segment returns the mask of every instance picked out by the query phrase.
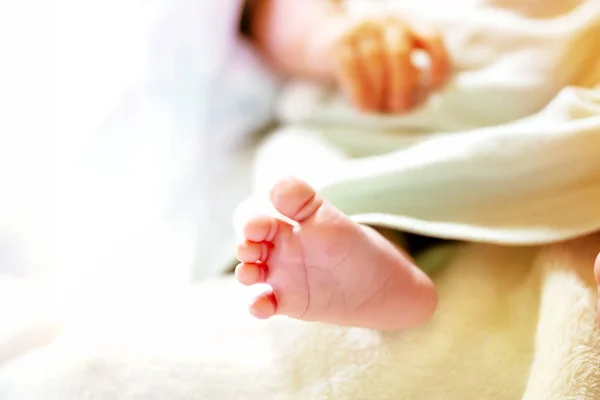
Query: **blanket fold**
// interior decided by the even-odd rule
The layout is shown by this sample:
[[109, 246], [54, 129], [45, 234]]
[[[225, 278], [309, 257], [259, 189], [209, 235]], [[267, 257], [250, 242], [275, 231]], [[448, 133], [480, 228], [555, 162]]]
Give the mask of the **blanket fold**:
[[560, 93], [550, 105], [537, 115], [511, 124], [432, 138], [422, 137], [421, 142], [390, 154], [347, 161], [320, 187], [324, 196], [360, 222], [444, 238], [512, 244], [538, 244], [567, 239], [593, 232], [600, 228], [600, 91], [569, 88]]
[[600, 2], [581, 0], [567, 4], [563, 1], [517, 3], [503, 0], [462, 2], [457, 13], [432, 8], [430, 2], [406, 0], [399, 2], [382, 0], [374, 2], [348, 2], [358, 12], [379, 7], [389, 12], [422, 14], [443, 30], [455, 67], [453, 78], [440, 93], [435, 93], [418, 109], [408, 114], [396, 116], [366, 115], [356, 112], [338, 95], [303, 83], [292, 84], [281, 100], [280, 115], [288, 125], [265, 145], [258, 157], [257, 184], [261, 189], [274, 179], [270, 170], [283, 171], [302, 176], [317, 187], [325, 197], [360, 222], [446, 238], [509, 244], [535, 244], [548, 243], [584, 235], [600, 228], [600, 89], [600, 61], [595, 38], [600, 36]]

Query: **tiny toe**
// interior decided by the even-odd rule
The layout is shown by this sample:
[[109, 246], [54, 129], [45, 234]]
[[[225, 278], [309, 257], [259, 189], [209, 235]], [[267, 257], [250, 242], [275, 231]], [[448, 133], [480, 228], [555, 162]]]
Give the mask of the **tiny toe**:
[[276, 298], [272, 291], [269, 291], [260, 295], [254, 299], [249, 308], [250, 314], [256, 318], [261, 319], [267, 319], [275, 315], [277, 306]]
[[270, 198], [277, 211], [294, 221], [301, 222], [311, 217], [319, 208], [322, 205], [323, 201], [313, 188], [305, 182], [296, 178], [288, 177], [275, 184], [270, 193]]
[[235, 270], [235, 275], [237, 279], [240, 283], [244, 285], [249, 286], [260, 283], [264, 283], [266, 281], [267, 273], [267, 267], [265, 264], [247, 263], [239, 263]]
[[254, 242], [273, 241], [278, 232], [281, 221], [273, 217], [265, 215], [260, 215], [250, 219], [245, 225], [243, 229], [243, 234], [246, 239]]
[[236, 257], [240, 262], [245, 263], [254, 263], [258, 261], [265, 263], [267, 259], [269, 251], [269, 246], [265, 243], [257, 243], [248, 241], [244, 241], [237, 246], [236, 253]]

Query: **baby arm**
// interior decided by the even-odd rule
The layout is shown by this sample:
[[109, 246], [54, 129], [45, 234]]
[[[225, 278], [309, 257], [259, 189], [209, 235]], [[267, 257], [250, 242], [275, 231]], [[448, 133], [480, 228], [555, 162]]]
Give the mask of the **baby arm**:
[[[304, 78], [326, 83], [335, 83], [354, 106], [366, 112], [395, 113], [407, 111], [415, 106], [419, 92], [439, 89], [446, 79], [450, 68], [449, 60], [441, 35], [425, 24], [417, 24], [392, 15], [354, 15], [345, 8], [342, 2], [327, 0], [253, 0], [249, 17], [249, 29], [251, 38], [265, 59], [276, 69], [287, 76]], [[411, 57], [415, 50], [423, 50], [430, 57], [429, 83], [424, 86], [420, 71], [414, 66]]]

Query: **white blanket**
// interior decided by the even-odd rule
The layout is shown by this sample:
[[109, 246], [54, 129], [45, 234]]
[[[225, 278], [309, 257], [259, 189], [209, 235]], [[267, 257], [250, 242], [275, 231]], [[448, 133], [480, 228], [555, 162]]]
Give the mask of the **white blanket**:
[[[277, 174], [288, 173], [301, 176], [320, 189], [325, 197], [360, 222], [446, 238], [510, 244], [537, 244], [572, 238], [600, 229], [600, 61], [595, 38], [600, 34], [600, 2], [580, 1], [578, 6], [552, 18], [534, 18], [510, 7], [495, 8], [483, 2], [459, 14], [427, 15], [444, 28], [456, 69], [453, 78], [444, 91], [431, 97], [421, 109], [404, 117], [362, 116], [335, 96], [320, 89], [300, 84], [290, 88], [281, 108], [281, 114], [288, 124], [264, 145], [259, 156], [256, 177], [259, 193], [265, 192]], [[523, 2], [532, 8], [537, 3], [543, 11], [562, 2]], [[496, 7], [506, 2], [496, 1]]]

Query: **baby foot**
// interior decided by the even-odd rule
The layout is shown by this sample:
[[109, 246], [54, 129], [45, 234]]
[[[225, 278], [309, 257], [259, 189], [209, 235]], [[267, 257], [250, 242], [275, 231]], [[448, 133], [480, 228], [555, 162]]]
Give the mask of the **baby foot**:
[[293, 221], [292, 225], [282, 219], [266, 215], [256, 216], [247, 221], [243, 229], [244, 241], [238, 245], [236, 254], [240, 262], [236, 269], [236, 277], [244, 285], [267, 283], [273, 289], [255, 298], [249, 310], [256, 318], [268, 318], [277, 314], [303, 320], [380, 329], [403, 329], [413, 327], [426, 321], [434, 312], [438, 300], [432, 281], [394, 246], [373, 229], [358, 224], [321, 198], [307, 183], [293, 178], [287, 178], [276, 183], [270, 193], [270, 200], [279, 213]]

